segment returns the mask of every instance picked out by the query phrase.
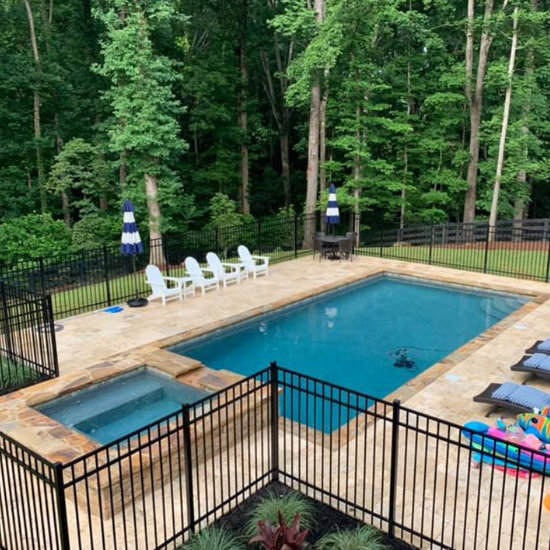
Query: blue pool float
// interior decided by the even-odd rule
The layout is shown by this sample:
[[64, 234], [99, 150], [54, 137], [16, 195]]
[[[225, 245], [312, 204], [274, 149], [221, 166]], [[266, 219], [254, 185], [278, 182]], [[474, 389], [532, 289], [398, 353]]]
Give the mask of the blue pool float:
[[474, 459], [505, 468], [521, 468], [541, 473], [546, 475], [550, 475], [550, 455], [545, 451], [536, 451], [530, 452], [519, 447], [510, 442], [493, 439], [494, 433], [492, 429], [491, 437], [484, 437], [489, 435], [490, 426], [484, 423], [478, 422], [469, 422], [464, 425], [462, 433], [465, 438], [470, 441], [471, 446], [475, 450]]

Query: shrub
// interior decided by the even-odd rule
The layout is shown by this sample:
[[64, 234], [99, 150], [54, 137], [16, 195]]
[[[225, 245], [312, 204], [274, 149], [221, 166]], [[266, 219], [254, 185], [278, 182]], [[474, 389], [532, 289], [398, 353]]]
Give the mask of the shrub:
[[39, 373], [26, 366], [17, 364], [3, 357], [0, 357], [0, 394], [20, 388], [30, 384], [38, 382], [41, 378]]
[[386, 550], [389, 548], [383, 541], [383, 533], [374, 527], [368, 526], [364, 526], [351, 530], [345, 530], [332, 533], [324, 536], [317, 544], [318, 550]]
[[297, 493], [289, 493], [282, 496], [278, 496], [274, 494], [268, 496], [261, 500], [254, 508], [245, 527], [245, 532], [248, 537], [252, 537], [256, 532], [260, 521], [267, 521], [273, 525], [278, 524], [280, 511], [286, 523], [291, 523], [297, 514], [300, 516], [300, 521], [302, 529], [311, 529], [314, 523], [314, 509], [310, 502]]
[[19, 260], [27, 260], [56, 255], [67, 251], [71, 244], [71, 235], [70, 231], [61, 220], [54, 220], [50, 214], [30, 214], [6, 222], [0, 226], [0, 258], [8, 265], [12, 265]]
[[243, 542], [223, 528], [209, 527], [191, 536], [191, 538], [180, 548], [183, 550], [246, 550], [246, 546]]
[[268, 521], [259, 521], [258, 526], [257, 535], [250, 540], [249, 544], [259, 543], [264, 550], [305, 550], [310, 547], [306, 542], [309, 532], [300, 528], [300, 515], [296, 514], [291, 525], [287, 524], [280, 511], [278, 512], [278, 526], [274, 526]]
[[122, 217], [111, 215], [100, 215], [95, 213], [85, 216], [74, 225], [72, 235], [72, 240], [74, 247], [81, 250], [95, 248], [107, 244], [112, 244], [120, 239], [122, 228]]

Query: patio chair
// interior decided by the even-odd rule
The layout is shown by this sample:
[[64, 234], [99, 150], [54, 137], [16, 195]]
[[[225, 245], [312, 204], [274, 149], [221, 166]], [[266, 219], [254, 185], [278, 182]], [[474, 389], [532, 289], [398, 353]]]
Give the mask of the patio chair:
[[213, 252], [207, 252], [206, 258], [210, 271], [216, 275], [223, 284], [224, 288], [229, 284], [233, 282], [239, 284], [245, 272], [242, 264], [229, 263], [221, 261], [217, 254]]
[[[207, 290], [216, 288], [215, 289], [219, 290], [219, 277], [209, 269], [201, 268], [196, 259], [192, 257], [187, 257], [184, 262], [186, 270], [193, 283], [196, 288], [200, 288], [203, 296]], [[205, 276], [205, 273], [211, 273], [213, 276]]]
[[526, 355], [517, 363], [511, 366], [511, 371], [526, 373], [544, 378], [550, 379], [550, 355], [538, 352], [531, 356]]
[[320, 231], [315, 233], [315, 235], [313, 245], [313, 258], [315, 258], [316, 251], [317, 252], [322, 253], [322, 243], [319, 239], [325, 236], [325, 232]]
[[241, 262], [247, 274], [253, 274], [255, 280], [261, 274], [268, 276], [269, 257], [264, 256], [252, 255], [247, 247], [241, 244], [238, 248], [238, 254]]
[[525, 351], [526, 354], [544, 353], [550, 355], [550, 337], [549, 339], [536, 341], [535, 344], [526, 350]]
[[[148, 265], [146, 268], [146, 283], [151, 287], [152, 293], [148, 298], [149, 301], [160, 298], [164, 307], [166, 304], [166, 300], [170, 298], [177, 297], [181, 300], [188, 293], [194, 293], [194, 288], [192, 282], [189, 287], [187, 286], [188, 278], [183, 278], [167, 277], [163, 276], [159, 268], [154, 265]], [[176, 286], [169, 286], [169, 283], [174, 283]]]
[[541, 409], [550, 405], [550, 394], [529, 386], [519, 385], [511, 382], [507, 382], [502, 384], [494, 383], [490, 384], [483, 392], [473, 398], [475, 402], [488, 404], [499, 407], [505, 408], [518, 413], [532, 412], [534, 408]]
[[341, 253], [352, 262], [353, 258], [353, 254], [355, 249], [355, 244], [356, 234], [353, 232], [346, 232], [346, 240], [341, 243]]

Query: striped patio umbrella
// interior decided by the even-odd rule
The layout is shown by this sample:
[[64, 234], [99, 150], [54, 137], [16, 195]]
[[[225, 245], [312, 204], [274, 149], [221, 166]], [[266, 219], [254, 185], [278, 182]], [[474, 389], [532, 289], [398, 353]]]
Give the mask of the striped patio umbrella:
[[139, 234], [135, 219], [135, 209], [131, 201], [128, 198], [124, 203], [122, 210], [123, 212], [123, 228], [121, 240], [121, 251], [123, 255], [132, 257], [132, 263], [134, 279], [135, 293], [135, 298], [131, 299], [127, 302], [130, 307], [142, 307], [148, 304], [148, 299], [139, 297], [139, 288], [136, 270], [136, 256], [144, 252], [144, 247]]
[[124, 203], [122, 210], [123, 212], [123, 228], [121, 242], [121, 253], [128, 256], [134, 256], [143, 253], [144, 249], [135, 220], [135, 209], [131, 201], [128, 198]]
[[325, 215], [325, 223], [333, 225], [340, 223], [340, 216], [336, 192], [336, 188], [334, 184], [331, 184], [329, 191], [329, 197], [328, 204]]

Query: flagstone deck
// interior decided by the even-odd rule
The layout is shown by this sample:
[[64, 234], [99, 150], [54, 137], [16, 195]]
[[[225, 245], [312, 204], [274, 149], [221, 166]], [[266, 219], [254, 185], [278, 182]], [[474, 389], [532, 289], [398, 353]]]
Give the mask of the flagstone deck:
[[[61, 321], [65, 329], [57, 335], [62, 378], [0, 398], [0, 430], [8, 429], [14, 438], [26, 437], [39, 452], [48, 454], [43, 423], [34, 432], [28, 406], [35, 398], [44, 399], [44, 393], [61, 391], [145, 362], [180, 377], [181, 368], [200, 385], [218, 374], [230, 384], [236, 376], [202, 370], [161, 349], [165, 346], [366, 277], [385, 272], [528, 295], [532, 300], [517, 312], [432, 367], [390, 396], [398, 396], [409, 407], [458, 424], [482, 417], [492, 409], [473, 402], [471, 397], [484, 389], [489, 382], [524, 381], [529, 377], [508, 370], [534, 341], [550, 337], [550, 287], [545, 284], [396, 261], [362, 257], [352, 262], [319, 262], [308, 257], [273, 266], [270, 276], [185, 300], [169, 302], [165, 308], [158, 302], [141, 309], [127, 309], [118, 315], [96, 312]], [[396, 519], [417, 529], [425, 528], [424, 520], [434, 526], [433, 535], [462, 548], [481, 547], [499, 549], [513, 530], [513, 544], [534, 550], [539, 547], [535, 537], [537, 520], [541, 522], [542, 542], [547, 543], [550, 526], [550, 513], [541, 510], [540, 497], [550, 488], [543, 477], [517, 481], [487, 466], [471, 469], [468, 452], [416, 433], [417, 445], [400, 438], [398, 494], [407, 495], [407, 507], [398, 508]], [[378, 420], [369, 428], [356, 422], [356, 436], [338, 447], [322, 446], [312, 438], [307, 427], [281, 421], [284, 442], [281, 470], [296, 473], [328, 490], [333, 478], [325, 473], [328, 466], [337, 468], [344, 483], [333, 491], [376, 512], [387, 512], [388, 484], [375, 479], [388, 479], [390, 465], [379, 448], [382, 437], [389, 445], [388, 421]], [[73, 500], [68, 501], [71, 540], [82, 538], [82, 548], [100, 547], [102, 540], [109, 547], [149, 548], [158, 537], [179, 531], [186, 507], [177, 490], [160, 485], [134, 505], [136, 531], [126, 532], [124, 511], [102, 521], [96, 514], [88, 516], [88, 523], [77, 524]], [[234, 476], [244, 485], [252, 468], [262, 471], [269, 467], [267, 453], [250, 462], [250, 451], [268, 436], [264, 429], [243, 439], [234, 457], [222, 454], [219, 461], [231, 468], [231, 477], [220, 471], [211, 479], [199, 472], [197, 500], [204, 502], [203, 492], [209, 484], [223, 486]], [[155, 501], [178, 513], [173, 526], [161, 523], [154, 513]], [[490, 523], [492, 502], [497, 517], [501, 506], [504, 525]], [[534, 378], [528, 383], [550, 392], [550, 383]], [[67, 458], [57, 446], [49, 447], [59, 461]], [[528, 483], [534, 498], [526, 501]], [[433, 488], [433, 495], [426, 498], [425, 488]], [[357, 463], [363, 449], [369, 454]], [[478, 519], [481, 526], [474, 541]], [[370, 493], [363, 489], [377, 487]], [[14, 411], [20, 406], [18, 419]], [[452, 522], [458, 523], [456, 534]]]
[[[529, 376], [509, 371], [509, 367], [521, 358], [525, 349], [536, 340], [550, 337], [550, 288], [548, 284], [398, 261], [360, 257], [351, 262], [323, 262], [307, 257], [273, 266], [269, 276], [231, 286], [218, 292], [210, 291], [204, 296], [197, 295], [182, 301], [170, 301], [164, 308], [159, 300], [151, 303], [145, 308], [131, 309], [126, 307], [122, 313], [111, 314], [100, 311], [63, 320], [64, 330], [57, 334], [61, 375], [75, 372], [123, 353], [144, 346], [160, 347], [178, 342], [342, 285], [385, 272], [528, 295], [532, 301], [512, 315], [417, 377], [390, 397], [399, 397], [410, 406], [442, 418], [460, 423], [486, 414], [490, 408], [472, 402], [472, 396], [483, 390], [488, 383], [511, 380], [522, 384]], [[529, 383], [550, 392], [550, 383], [533, 378]], [[257, 365], [259, 370], [268, 365]], [[283, 365], [292, 370], [294, 365]]]

